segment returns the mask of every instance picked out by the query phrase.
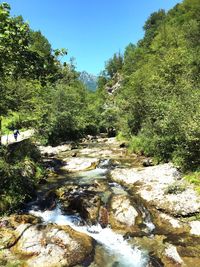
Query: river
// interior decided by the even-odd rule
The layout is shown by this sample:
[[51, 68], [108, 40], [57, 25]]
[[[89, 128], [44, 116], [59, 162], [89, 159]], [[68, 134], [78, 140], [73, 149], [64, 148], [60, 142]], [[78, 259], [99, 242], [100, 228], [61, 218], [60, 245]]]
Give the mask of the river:
[[[18, 241], [19, 245], [14, 245], [12, 252], [22, 253], [21, 258], [26, 261], [28, 256], [27, 264], [21, 266], [71, 266], [112, 267], [183, 266], [200, 266], [199, 245], [200, 237], [198, 231], [191, 235], [192, 225], [198, 225], [199, 221], [191, 214], [187, 216], [173, 216], [173, 210], [177, 205], [169, 206], [169, 201], [177, 201], [176, 196], [183, 199], [186, 192], [174, 194], [165, 193], [170, 184], [159, 182], [159, 188], [156, 182], [156, 175], [164, 181], [166, 175], [168, 183], [180, 180], [177, 170], [170, 165], [143, 167], [144, 157], [126, 153], [127, 149], [114, 139], [87, 140], [75, 148], [63, 149], [52, 154], [50, 149], [49, 153], [44, 153], [44, 159], [52, 170], [51, 162], [62, 162], [48, 177], [47, 182], [38, 188], [37, 198], [25, 206], [22, 213], [33, 215], [33, 219], [25, 219], [26, 234], [32, 226], [32, 232], [23, 238], [24, 233], [20, 231], [22, 241]], [[158, 198], [154, 192], [156, 204], [150, 199], [152, 191], [156, 189], [158, 194], [162, 188], [164, 193], [164, 198], [168, 205]], [[53, 231], [61, 231], [61, 237], [52, 239], [49, 232]], [[26, 238], [32, 238], [34, 245], [26, 245]], [[72, 238], [68, 244], [64, 237], [67, 232]], [[44, 238], [46, 245], [36, 249]], [[74, 232], [81, 234], [81, 242], [79, 237], [76, 241]], [[41, 218], [40, 222], [32, 223], [34, 217]], [[80, 249], [81, 259], [75, 255]], [[55, 257], [51, 256], [52, 250], [55, 250]], [[73, 228], [75, 237], [70, 234]], [[57, 252], [58, 247], [64, 251]], [[65, 256], [67, 261], [61, 261]], [[60, 255], [57, 260], [56, 252]], [[147, 187], [147, 194], [143, 192]], [[75, 240], [77, 244], [73, 246]], [[188, 248], [184, 245], [188, 243]], [[69, 226], [69, 228], [62, 227]]]

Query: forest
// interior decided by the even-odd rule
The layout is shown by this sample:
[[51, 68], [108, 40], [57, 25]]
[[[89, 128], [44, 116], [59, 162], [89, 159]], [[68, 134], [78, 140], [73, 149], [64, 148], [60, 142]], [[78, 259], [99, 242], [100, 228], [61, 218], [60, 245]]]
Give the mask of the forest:
[[[0, 108], [1, 136], [11, 132], [16, 128], [22, 130], [35, 129], [35, 137], [26, 145], [29, 149], [10, 159], [8, 148], [1, 145], [0, 158], [0, 195], [1, 209], [13, 208], [30, 196], [31, 188], [37, 184], [38, 177], [42, 176], [44, 171], [41, 165], [35, 141], [39, 140], [41, 144], [55, 146], [70, 140], [78, 140], [87, 135], [97, 135], [101, 133], [113, 134], [115, 131], [117, 138], [128, 141], [129, 151], [150, 157], [157, 163], [172, 161], [184, 173], [190, 173], [190, 179], [199, 185], [200, 147], [200, 22], [200, 0], [185, 0], [168, 11], [159, 10], [151, 14], [144, 25], [144, 36], [137, 44], [129, 43], [123, 53], [115, 53], [105, 64], [105, 68], [98, 77], [98, 89], [94, 92], [89, 91], [79, 79], [79, 74], [72, 59], [63, 63], [63, 58], [67, 57], [67, 48], [53, 49], [46, 37], [39, 31], [34, 31], [24, 20], [22, 16], [14, 17], [10, 14], [10, 6], [6, 3], [0, 4]], [[21, 171], [28, 162], [34, 165], [35, 172], [32, 176], [21, 177]]]

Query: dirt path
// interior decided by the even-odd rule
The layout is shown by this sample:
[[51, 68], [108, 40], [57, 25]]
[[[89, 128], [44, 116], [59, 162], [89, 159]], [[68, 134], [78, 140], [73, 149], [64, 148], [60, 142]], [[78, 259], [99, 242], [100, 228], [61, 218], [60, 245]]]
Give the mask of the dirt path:
[[33, 137], [34, 131], [35, 130], [31, 129], [23, 132], [20, 132], [20, 135], [18, 135], [17, 141], [15, 141], [14, 136], [13, 134], [5, 135], [1, 137], [1, 143], [4, 145], [11, 144], [17, 142], [21, 142], [22, 140], [30, 138], [32, 135]]

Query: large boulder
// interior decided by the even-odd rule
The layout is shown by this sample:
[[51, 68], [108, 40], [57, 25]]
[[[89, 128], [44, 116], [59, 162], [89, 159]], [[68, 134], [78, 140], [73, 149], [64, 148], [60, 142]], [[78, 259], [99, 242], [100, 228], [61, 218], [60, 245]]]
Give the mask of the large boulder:
[[51, 224], [47, 225], [38, 224], [34, 225], [28, 225], [24, 224], [19, 226], [16, 230], [17, 232], [21, 233], [21, 237], [17, 243], [13, 248], [13, 252], [17, 254], [27, 258], [27, 266], [33, 267], [40, 266], [46, 267], [65, 266], [72, 266], [81, 262], [91, 253], [92, 249], [92, 239], [86, 235], [75, 231], [68, 226], [63, 227]]
[[69, 213], [80, 214], [81, 217], [89, 223], [97, 223], [98, 221], [99, 215], [99, 211], [101, 204], [101, 199], [100, 194], [101, 190], [97, 184], [92, 185], [67, 185], [60, 188], [56, 191], [57, 196], [60, 201], [61, 208], [63, 212]]
[[172, 164], [168, 163], [169, 164], [165, 164], [149, 167], [144, 168], [120, 169], [116, 169], [111, 172], [111, 179], [119, 183], [134, 187], [134, 191], [136, 190], [139, 195], [149, 204], [166, 213], [176, 216], [186, 216], [200, 212], [200, 198], [194, 190], [193, 187], [182, 180], [180, 174], [176, 168]]
[[[20, 266], [28, 266], [32, 267], [39, 266], [45, 267], [66, 266], [73, 266], [81, 262], [88, 257], [92, 250], [92, 239], [85, 234], [77, 232], [68, 226], [59, 226], [52, 224], [42, 224], [40, 219], [32, 215], [11, 215], [13, 216], [5, 217], [0, 219], [0, 251], [1, 249], [0, 261], [0, 266], [7, 266], [6, 264], [12, 262], [19, 263]], [[20, 259], [23, 259], [23, 264], [20, 263]], [[6, 265], [1, 265], [3, 262]]]
[[129, 232], [135, 232], [139, 230], [137, 226], [137, 224], [139, 221], [140, 215], [133, 205], [132, 204], [128, 196], [122, 195], [114, 195], [111, 200], [109, 221], [113, 229], [128, 233]]
[[4, 217], [0, 219], [0, 250], [5, 249], [11, 248], [18, 240], [20, 237], [20, 233], [15, 230], [22, 224], [24, 225], [28, 223], [29, 223], [33, 224], [41, 222], [41, 220], [35, 216], [29, 215], [23, 214], [25, 215], [13, 215], [8, 217]]
[[70, 172], [76, 172], [90, 170], [95, 169], [99, 162], [99, 159], [95, 158], [80, 158], [76, 157], [74, 158], [67, 158], [63, 159], [64, 165], [62, 168], [62, 169], [67, 171]]

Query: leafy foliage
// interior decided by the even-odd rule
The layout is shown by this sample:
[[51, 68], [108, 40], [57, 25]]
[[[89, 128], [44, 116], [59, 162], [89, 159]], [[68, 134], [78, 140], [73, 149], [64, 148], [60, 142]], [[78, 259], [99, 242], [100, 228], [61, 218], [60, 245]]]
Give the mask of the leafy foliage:
[[115, 74], [121, 70], [123, 65], [123, 58], [121, 54], [119, 53], [115, 53], [111, 59], [110, 58], [106, 64], [105, 71], [106, 69], [107, 75], [111, 78], [113, 78]]
[[[112, 97], [112, 106], [108, 105], [107, 112], [111, 114], [110, 106], [114, 111], [117, 122], [113, 122], [120, 133], [130, 139], [130, 147], [136, 152], [153, 156], [160, 162], [173, 160], [175, 164], [184, 170], [189, 169], [197, 169], [200, 163], [200, 127], [199, 123], [200, 115], [200, 94], [199, 90], [200, 64], [200, 51], [199, 34], [200, 24], [199, 20], [200, 10], [200, 5], [198, 0], [186, 0], [182, 3], [177, 5], [167, 13], [161, 10], [150, 15], [144, 26], [145, 33], [143, 39], [139, 41], [137, 45], [129, 44], [125, 50], [122, 65], [119, 69], [116, 60], [116, 55], [108, 62], [105, 68], [108, 74], [104, 88], [115, 80], [116, 72], [123, 76], [123, 82], [121, 88]], [[111, 97], [107, 96], [105, 103], [111, 102]], [[109, 66], [114, 71], [109, 71]]]
[[35, 192], [35, 186], [43, 174], [42, 168], [39, 161], [40, 159], [40, 155], [35, 145], [34, 145], [29, 141], [16, 144], [8, 148], [1, 148], [0, 155], [0, 192], [0, 214], [5, 212], [9, 212], [19, 207], [20, 204], [34, 196]]

